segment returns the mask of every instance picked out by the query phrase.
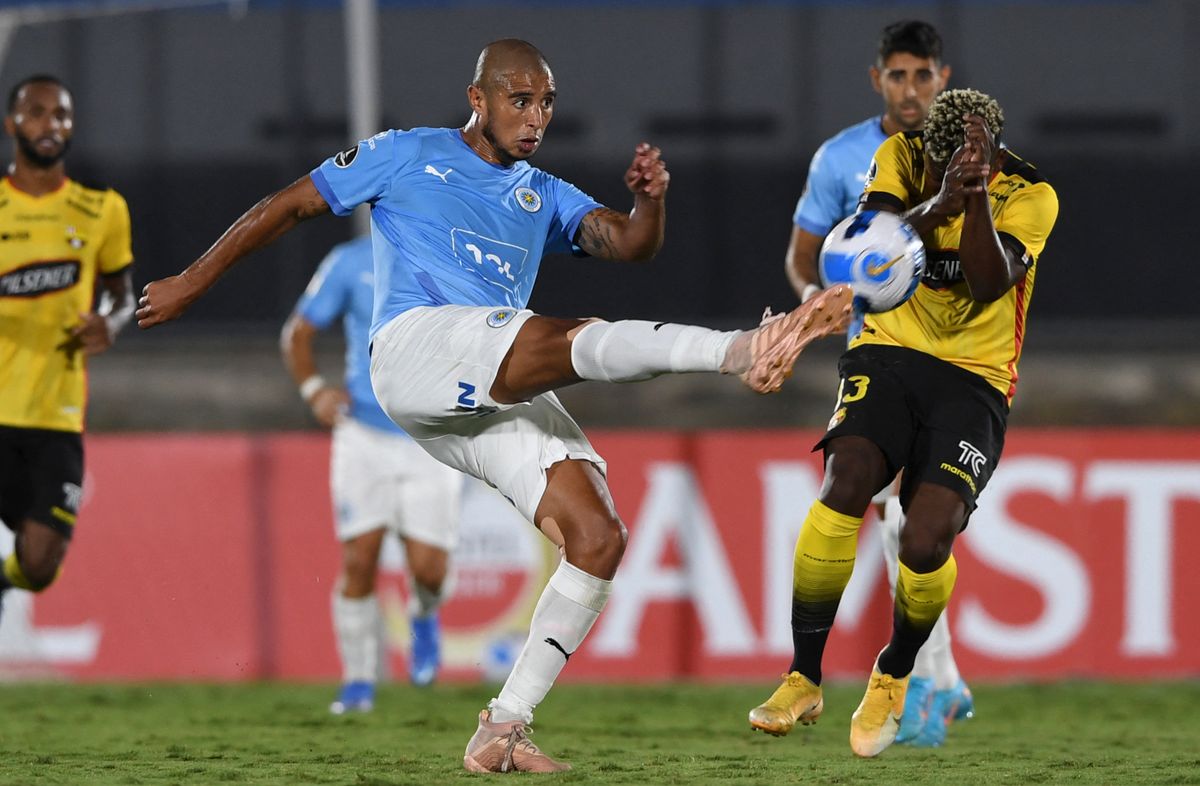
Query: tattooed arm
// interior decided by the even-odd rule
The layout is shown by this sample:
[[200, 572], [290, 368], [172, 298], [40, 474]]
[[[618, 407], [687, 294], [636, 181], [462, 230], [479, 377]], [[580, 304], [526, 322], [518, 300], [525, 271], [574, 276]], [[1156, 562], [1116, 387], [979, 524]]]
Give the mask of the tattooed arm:
[[634, 195], [634, 207], [627, 215], [608, 208], [598, 208], [588, 213], [579, 225], [576, 236], [576, 244], [592, 256], [614, 260], [646, 261], [652, 258], [662, 246], [665, 221], [665, 195], [670, 177], [658, 149], [643, 142], [636, 150], [632, 164], [625, 174], [626, 185]]

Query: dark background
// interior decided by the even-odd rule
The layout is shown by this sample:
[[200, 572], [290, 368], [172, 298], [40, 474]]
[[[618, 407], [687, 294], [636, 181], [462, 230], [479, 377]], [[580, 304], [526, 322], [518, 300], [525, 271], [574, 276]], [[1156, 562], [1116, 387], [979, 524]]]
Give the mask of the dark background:
[[[1059, 193], [1061, 216], [1043, 255], [1032, 309], [1025, 367], [1102, 372], [1038, 381], [1040, 401], [1057, 401], [1039, 423], [1086, 411], [1088, 421], [1158, 422], [1129, 413], [1177, 411], [1166, 423], [1200, 421], [1200, 372], [1193, 346], [1200, 329], [1195, 299], [1200, 279], [1190, 240], [1196, 233], [1183, 196], [1200, 174], [1200, 53], [1200, 3], [1184, 1], [943, 2], [696, 2], [380, 3], [384, 126], [461, 125], [467, 117], [465, 90], [479, 49], [491, 39], [518, 35], [543, 48], [557, 77], [560, 99], [537, 164], [619, 209], [631, 203], [620, 179], [636, 143], [646, 138], [662, 148], [672, 174], [665, 248], [655, 261], [641, 266], [547, 257], [530, 306], [546, 314], [687, 321], [722, 327], [752, 325], [766, 304], [780, 310], [796, 303], [782, 271], [793, 211], [813, 152], [825, 138], [881, 109], [867, 76], [881, 27], [900, 18], [924, 18], [942, 30], [954, 86], [979, 88], [999, 99], [1007, 114], [1006, 143], [1041, 170]], [[56, 72], [72, 86], [77, 103], [76, 141], [68, 169], [77, 178], [108, 183], [127, 196], [133, 219], [137, 285], [181, 270], [255, 202], [348, 145], [343, 10], [337, 3], [257, 3], [170, 8], [164, 2], [118, 5], [120, 12], [91, 17], [83, 4], [0, 4], [0, 21], [16, 22], [0, 67], [4, 89], [29, 72]], [[355, 222], [329, 217], [310, 222], [242, 264], [175, 325], [145, 334], [130, 330], [113, 353], [94, 364], [95, 391], [121, 392], [123, 407], [99, 409], [99, 427], [168, 427], [179, 419], [146, 417], [152, 397], [190, 369], [205, 368], [210, 380], [231, 362], [261, 371], [260, 386], [289, 397], [280, 415], [236, 416], [238, 402], [223, 403], [196, 424], [304, 425], [274, 352], [274, 336], [328, 247], [353, 235]], [[1064, 391], [1101, 393], [1121, 391], [1109, 404], [1063, 399]], [[711, 413], [696, 413], [684, 422], [712, 423]], [[336, 341], [326, 349], [336, 368]], [[114, 377], [140, 377], [141, 386]]]

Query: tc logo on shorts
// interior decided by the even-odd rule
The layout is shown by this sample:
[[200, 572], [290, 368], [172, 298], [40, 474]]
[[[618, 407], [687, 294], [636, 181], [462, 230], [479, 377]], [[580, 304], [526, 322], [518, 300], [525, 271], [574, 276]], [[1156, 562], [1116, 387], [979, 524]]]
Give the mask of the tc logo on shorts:
[[508, 323], [517, 312], [511, 309], [500, 309], [489, 313], [485, 321], [489, 327], [498, 328]]
[[519, 206], [527, 212], [534, 213], [541, 209], [542, 201], [539, 195], [531, 189], [526, 187], [520, 187], [515, 190], [515, 194]]
[[843, 422], [845, 419], [847, 412], [845, 407], [840, 407], [832, 416], [827, 426], [827, 431], [831, 431]]
[[980, 472], [986, 460], [984, 454], [969, 442], [964, 440], [959, 442], [959, 446], [962, 450], [958, 462], [964, 466], [969, 467], [976, 478], [979, 477]]
[[63, 506], [72, 512], [78, 512], [82, 502], [82, 487], [78, 484], [66, 482], [62, 483], [63, 499]]

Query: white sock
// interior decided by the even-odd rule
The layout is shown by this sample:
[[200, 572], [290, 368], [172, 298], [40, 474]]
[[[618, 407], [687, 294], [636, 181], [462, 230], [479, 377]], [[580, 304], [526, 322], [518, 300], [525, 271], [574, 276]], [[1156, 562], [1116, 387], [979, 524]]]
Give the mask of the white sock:
[[951, 649], [951, 638], [946, 615], [943, 611], [925, 643], [918, 652], [915, 662], [913, 674], [933, 679], [935, 690], [947, 690], [956, 686], [961, 677]]
[[533, 710], [546, 695], [571, 654], [578, 648], [603, 609], [611, 591], [611, 582], [597, 578], [571, 565], [563, 559], [551, 577], [538, 602], [531, 621], [529, 636], [498, 697], [490, 701], [491, 719], [496, 722], [519, 720], [527, 724], [532, 722]]
[[571, 347], [572, 365], [582, 379], [609, 382], [629, 382], [646, 380], [664, 373], [718, 372], [728, 349], [739, 331], [723, 332], [695, 326], [634, 320], [614, 322], [593, 322], [582, 328], [574, 337]]
[[361, 681], [376, 682], [379, 664], [381, 616], [376, 595], [353, 599], [343, 597], [338, 590], [332, 595], [332, 613], [339, 654], [342, 661], [344, 682]]
[[410, 577], [410, 593], [407, 610], [410, 616], [415, 619], [425, 618], [431, 615], [451, 596], [452, 577], [448, 574], [437, 591], [431, 590]]

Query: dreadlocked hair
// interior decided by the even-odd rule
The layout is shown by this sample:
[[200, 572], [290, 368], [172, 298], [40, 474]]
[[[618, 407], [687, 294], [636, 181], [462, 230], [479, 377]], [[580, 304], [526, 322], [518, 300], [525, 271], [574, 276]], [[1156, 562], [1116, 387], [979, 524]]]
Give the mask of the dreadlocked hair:
[[995, 100], [986, 94], [972, 89], [953, 89], [942, 92], [933, 102], [925, 123], [923, 135], [925, 149], [936, 163], [944, 163], [948, 161], [956, 149], [964, 143], [963, 116], [969, 114], [980, 115], [999, 144], [1004, 122], [1003, 111]]

